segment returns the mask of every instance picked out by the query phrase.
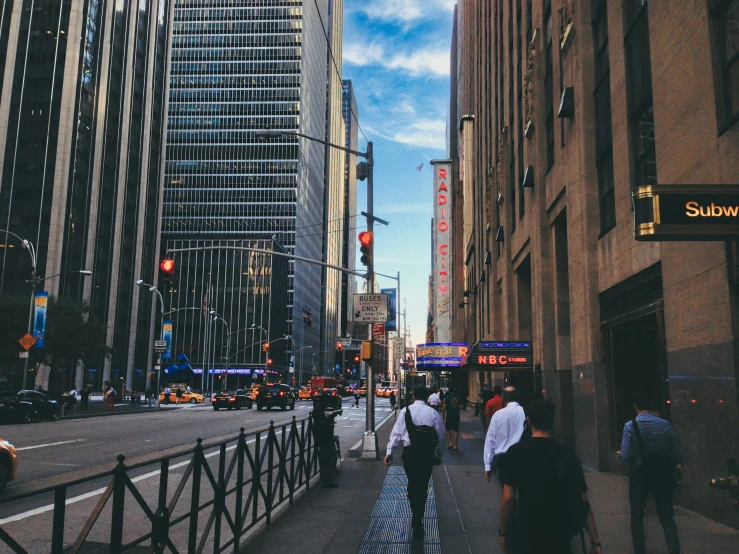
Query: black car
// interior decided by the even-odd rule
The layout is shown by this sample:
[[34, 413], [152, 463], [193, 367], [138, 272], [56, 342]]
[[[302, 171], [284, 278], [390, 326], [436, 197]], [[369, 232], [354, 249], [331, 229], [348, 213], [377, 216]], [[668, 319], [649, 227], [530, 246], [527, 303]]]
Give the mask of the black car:
[[51, 421], [55, 421], [59, 418], [60, 412], [60, 408], [57, 402], [51, 399], [45, 394], [38, 391], [23, 390], [17, 393], [4, 396], [0, 400], [0, 417], [10, 420], [21, 421], [25, 423], [29, 423], [34, 419], [46, 419]]
[[256, 398], [257, 410], [261, 410], [264, 408], [280, 407], [284, 412], [288, 407], [292, 410], [295, 408], [296, 396], [288, 385], [280, 384], [266, 384], [259, 388]]
[[327, 408], [331, 409], [336, 410], [342, 409], [343, 405], [343, 400], [337, 389], [333, 388], [327, 388], [322, 391], [321, 395], [318, 396], [314, 398], [314, 408], [318, 401], [319, 397], [325, 393], [329, 395], [328, 401]]
[[212, 397], [212, 405], [214, 410], [217, 411], [222, 408], [229, 410], [233, 409], [240, 410], [241, 408], [250, 409], [252, 408], [252, 400], [248, 395], [246, 390], [239, 389], [234, 392], [220, 391]]

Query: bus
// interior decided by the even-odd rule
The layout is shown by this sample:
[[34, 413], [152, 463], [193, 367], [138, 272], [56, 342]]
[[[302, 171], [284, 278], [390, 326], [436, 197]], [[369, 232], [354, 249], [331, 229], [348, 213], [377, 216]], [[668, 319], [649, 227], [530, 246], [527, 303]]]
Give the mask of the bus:
[[332, 388], [338, 388], [338, 382], [335, 378], [323, 377], [315, 377], [310, 380], [309, 384], [311, 391], [311, 398], [315, 398], [321, 392], [325, 389]]

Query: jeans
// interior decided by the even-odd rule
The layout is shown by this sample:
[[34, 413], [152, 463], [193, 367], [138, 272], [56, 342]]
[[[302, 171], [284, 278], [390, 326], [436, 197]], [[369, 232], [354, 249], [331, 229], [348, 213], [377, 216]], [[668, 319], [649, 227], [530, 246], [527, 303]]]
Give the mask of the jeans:
[[629, 487], [629, 496], [631, 511], [631, 530], [634, 549], [635, 554], [645, 554], [646, 550], [643, 518], [647, 500], [650, 493], [654, 496], [659, 519], [662, 526], [669, 554], [680, 554], [680, 548], [678, 532], [674, 517], [672, 487], [666, 486], [655, 486], [637, 477], [631, 476]]
[[336, 451], [333, 441], [318, 445], [318, 452], [320, 472], [320, 479], [323, 484], [329, 484], [333, 483], [333, 477], [336, 466]]
[[417, 459], [411, 447], [405, 447], [403, 453], [402, 458], [408, 483], [407, 488], [407, 495], [413, 516], [413, 527], [421, 525], [424, 516], [428, 492], [428, 485], [432, 474], [433, 464], [433, 459]]

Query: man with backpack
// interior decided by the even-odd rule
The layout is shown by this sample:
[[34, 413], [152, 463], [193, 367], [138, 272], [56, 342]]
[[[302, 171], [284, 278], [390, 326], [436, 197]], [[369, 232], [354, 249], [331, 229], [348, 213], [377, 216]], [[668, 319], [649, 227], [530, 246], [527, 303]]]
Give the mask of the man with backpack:
[[433, 467], [442, 463], [440, 454], [445, 434], [444, 425], [438, 412], [426, 404], [430, 391], [424, 386], [419, 386], [413, 391], [414, 403], [408, 407], [401, 410], [390, 436], [384, 461], [385, 465], [391, 465], [393, 459], [392, 452], [394, 447], [402, 444], [404, 448], [402, 458], [408, 483], [407, 494], [412, 513], [412, 529], [415, 536], [424, 535], [423, 522], [429, 482]]
[[680, 548], [678, 531], [674, 518], [673, 495], [681, 469], [682, 452], [671, 423], [649, 412], [649, 399], [644, 393], [634, 395], [632, 400], [636, 413], [635, 417], [624, 426], [620, 458], [630, 463], [629, 496], [631, 512], [631, 532], [635, 554], [645, 554], [645, 539], [643, 518], [648, 496], [654, 495], [656, 508], [670, 554], [680, 554]]
[[[503, 401], [504, 407], [496, 412], [493, 416], [487, 430], [484, 447], [484, 462], [486, 478], [490, 481], [492, 473], [496, 471], [503, 462], [510, 447], [520, 441], [526, 426], [526, 417], [523, 409], [518, 402], [520, 396], [518, 391], [513, 387], [507, 387], [503, 392]], [[504, 484], [501, 479], [501, 486]]]
[[[526, 412], [528, 426], [532, 431], [532, 438], [512, 446], [500, 468], [500, 475], [504, 486], [501, 498], [499, 536], [499, 542], [504, 552], [515, 552], [519, 554], [571, 554], [571, 540], [579, 534], [584, 547], [583, 527], [587, 529], [591, 544], [590, 554], [601, 554], [601, 545], [594, 517], [587, 496], [587, 488], [581, 464], [576, 455], [559, 444], [551, 435], [555, 414], [555, 407], [549, 400], [537, 399], [528, 404]], [[517, 507], [515, 522], [513, 515]]]

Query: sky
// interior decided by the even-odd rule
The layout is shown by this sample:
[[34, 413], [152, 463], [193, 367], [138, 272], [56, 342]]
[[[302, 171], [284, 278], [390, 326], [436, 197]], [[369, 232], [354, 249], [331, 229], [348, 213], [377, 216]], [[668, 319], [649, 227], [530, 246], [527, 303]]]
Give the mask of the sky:
[[[375, 225], [375, 270], [392, 276], [400, 272], [401, 284], [399, 312], [407, 305], [407, 321], [413, 345], [425, 342], [428, 287], [431, 262], [431, 219], [433, 215], [432, 169], [429, 160], [446, 158], [446, 132], [449, 96], [450, 49], [454, 0], [344, 0], [343, 77], [352, 80], [357, 101], [359, 123], [367, 138], [374, 143], [375, 170], [374, 187], [374, 215], [390, 222], [390, 226]], [[358, 183], [358, 211], [366, 210], [366, 180]], [[394, 287], [394, 280], [380, 278], [381, 287]], [[360, 150], [364, 151], [366, 141], [360, 132]], [[364, 218], [357, 218], [357, 225], [364, 225]]]

